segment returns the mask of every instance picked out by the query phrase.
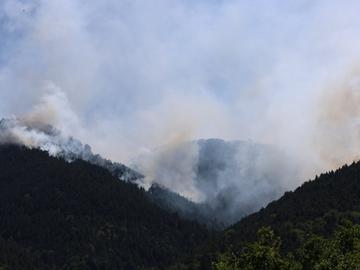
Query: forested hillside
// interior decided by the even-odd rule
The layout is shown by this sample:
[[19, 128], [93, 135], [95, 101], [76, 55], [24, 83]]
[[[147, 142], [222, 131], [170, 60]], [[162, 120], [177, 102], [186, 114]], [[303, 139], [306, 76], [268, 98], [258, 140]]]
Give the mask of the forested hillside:
[[187, 220], [192, 220], [205, 225], [209, 230], [214, 231], [219, 231], [223, 230], [226, 226], [219, 220], [217, 220], [215, 211], [206, 203], [196, 203], [187, 199], [184, 197], [160, 185], [155, 183], [149, 189], [147, 193], [151, 201], [158, 205], [160, 207], [170, 212], [177, 213], [181, 217]]
[[[152, 191], [156, 197], [156, 201], [164, 202], [173, 211], [178, 211], [185, 218], [194, 219], [211, 227], [223, 229], [237, 222], [246, 215], [257, 211], [271, 201], [278, 198], [289, 188], [296, 188], [292, 183], [300, 182], [300, 166], [296, 164], [294, 157], [273, 146], [238, 140], [229, 141], [214, 138], [183, 142], [176, 145], [164, 145], [148, 152], [135, 162], [135, 168], [146, 176], [144, 181], [154, 184]], [[188, 199], [177, 196], [173, 193], [180, 194]], [[140, 184], [143, 179], [139, 179]]]
[[105, 169], [83, 161], [76, 161], [69, 163], [60, 158], [49, 157], [46, 152], [9, 145], [1, 145], [0, 150], [0, 269], [139, 269], [146, 267], [166, 265], [188, 254], [208, 238], [207, 230], [195, 223], [181, 220], [176, 214], [170, 214], [150, 202], [144, 191], [133, 184], [118, 180]]
[[207, 229], [194, 222], [182, 220], [177, 214], [171, 213], [173, 206], [167, 207], [167, 203], [179, 203], [197, 216], [196, 209], [191, 202], [184, 202], [184, 198], [170, 192], [164, 197], [165, 191], [159, 186], [154, 186], [147, 192], [130, 183], [119, 180], [107, 170], [84, 161], [67, 162], [60, 158], [49, 157], [46, 152], [10, 145], [2, 145], [0, 149], [0, 269], [178, 269], [237, 270], [241, 269], [286, 270], [339, 269], [360, 269], [360, 187], [360, 162], [321, 175], [313, 180], [305, 183], [294, 191], [285, 193], [280, 199], [271, 203], [265, 208], [243, 219], [213, 238]]
[[[342, 219], [347, 218], [357, 223], [360, 222], [360, 162], [351, 164], [350, 166], [346, 165], [336, 171], [332, 171], [321, 175], [313, 180], [305, 183], [293, 192], [287, 192], [278, 200], [271, 203], [264, 209], [243, 219], [225, 232], [231, 234], [230, 241], [233, 244], [245, 241], [254, 240], [257, 230], [264, 226], [269, 226], [274, 229], [275, 233], [281, 236], [283, 240], [283, 248], [287, 250], [291, 250], [299, 246], [306, 234], [311, 232], [323, 235], [330, 235], [334, 230]], [[229, 244], [228, 239], [224, 243]]]
[[178, 269], [179, 265], [185, 269], [214, 269], [218, 270], [241, 269], [348, 269], [360, 269], [360, 227], [356, 224], [360, 224], [360, 162], [321, 175], [313, 180], [305, 183], [294, 191], [285, 193], [280, 199], [271, 203], [265, 208], [243, 219], [233, 226], [225, 230], [222, 235], [217, 241], [209, 243], [208, 248], [186, 263], [177, 265], [174, 269]]

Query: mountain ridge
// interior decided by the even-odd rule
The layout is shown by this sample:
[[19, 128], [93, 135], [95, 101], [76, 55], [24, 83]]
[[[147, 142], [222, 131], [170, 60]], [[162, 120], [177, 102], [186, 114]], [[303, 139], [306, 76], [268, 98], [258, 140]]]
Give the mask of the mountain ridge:
[[[357, 225], [360, 224], [360, 160], [349, 165], [345, 165], [334, 171], [328, 171], [304, 183], [292, 191], [288, 191], [279, 199], [271, 202], [265, 207], [258, 211], [243, 218], [235, 224], [224, 230], [216, 240], [209, 242], [206, 249], [192, 258], [202, 266], [194, 269], [212, 269], [214, 262], [220, 259], [220, 263], [233, 263], [233, 259], [237, 256], [254, 256], [254, 260], [258, 253], [245, 253], [254, 245], [261, 245], [257, 248], [274, 248], [267, 246], [262, 246], [261, 242], [256, 242], [260, 232], [265, 230], [277, 244], [278, 252], [297, 265], [286, 269], [314, 270], [313, 266], [306, 266], [307, 256], [315, 256], [311, 265], [321, 264], [321, 260], [330, 259], [322, 257], [317, 257], [316, 252], [325, 252], [332, 247], [327, 241], [341, 236], [341, 233], [349, 233], [358, 229]], [[348, 249], [355, 252], [359, 242], [356, 237], [345, 241], [355, 241]], [[320, 256], [336, 256], [336, 252], [342, 256], [339, 251], [332, 251], [331, 255], [324, 254]], [[222, 256], [230, 256], [227, 262], [221, 261]], [[317, 248], [316, 242], [326, 245]], [[214, 268], [217, 269], [243, 269], [241, 268], [232, 268]], [[251, 262], [247, 262], [249, 269], [257, 269], [250, 267]], [[183, 269], [193, 269], [189, 267]], [[267, 258], [271, 260], [276, 258]]]
[[144, 190], [140, 189], [134, 184], [116, 179], [108, 170], [81, 160], [75, 160], [70, 163], [61, 158], [50, 157], [45, 151], [13, 145], [0, 145], [0, 246], [5, 252], [0, 255], [0, 265], [12, 269], [91, 269], [136, 269], [167, 264], [182, 256], [186, 255], [209, 237], [207, 230], [196, 223], [182, 220], [175, 214], [168, 213], [154, 204], [148, 199]]
[[[215, 220], [220, 224], [227, 226], [235, 223], [246, 215], [256, 211], [271, 201], [280, 197], [289, 187], [294, 185], [298, 180], [299, 169], [295, 166], [295, 162], [287, 154], [273, 146], [238, 140], [234, 141], [227, 141], [220, 139], [213, 138], [189, 141], [173, 145], [160, 147], [151, 152], [144, 158], [139, 160], [140, 165], [137, 169], [145, 175], [144, 182], [158, 184], [173, 192], [180, 194], [191, 195], [186, 197], [194, 202], [194, 206], [203, 218], [203, 222], [207, 224]], [[178, 210], [184, 214], [186, 213], [181, 205], [174, 204], [173, 210]], [[191, 194], [197, 194], [201, 199], [195, 201]], [[190, 212], [187, 217], [194, 217]], [[158, 187], [157, 194], [162, 191]], [[163, 198], [168, 192], [164, 191]]]

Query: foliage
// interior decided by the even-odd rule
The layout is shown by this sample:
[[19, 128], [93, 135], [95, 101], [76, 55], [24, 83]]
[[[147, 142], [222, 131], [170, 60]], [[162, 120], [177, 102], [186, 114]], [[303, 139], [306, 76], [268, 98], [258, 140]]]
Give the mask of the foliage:
[[225, 225], [216, 219], [216, 214], [212, 208], [206, 203], [196, 203], [170, 190], [165, 187], [158, 184], [153, 184], [148, 191], [149, 199], [160, 207], [170, 212], [174, 212], [178, 214], [183, 219], [196, 221], [200, 224], [205, 224], [208, 229], [212, 231], [219, 231], [224, 229]]
[[[262, 257], [265, 261], [271, 258], [266, 267], [271, 267], [271, 260], [278, 261], [277, 253], [281, 255], [280, 261], [286, 262], [284, 267], [292, 267], [289, 269], [315, 269], [360, 269], [357, 246], [359, 242], [356, 233], [357, 229], [356, 224], [360, 224], [360, 162], [339, 168], [336, 172], [331, 171], [305, 183], [294, 191], [285, 193], [280, 199], [271, 203], [265, 208], [243, 219], [223, 232], [221, 237], [214, 242], [209, 242], [208, 248], [202, 251], [196, 257], [205, 267], [197, 269], [210, 269], [211, 262], [215, 262], [212, 266], [221, 269], [235, 269], [239, 264], [241, 269], [261, 267], [265, 266], [255, 266], [251, 261]], [[260, 240], [257, 236], [257, 232], [264, 227], [269, 228], [282, 239], [279, 253], [276, 248], [262, 245]], [[351, 252], [344, 252], [344, 247], [350, 247]], [[350, 231], [342, 229], [354, 226]], [[245, 260], [249, 263], [242, 264]], [[336, 241], [344, 244], [339, 245]]]
[[207, 230], [196, 223], [182, 220], [175, 214], [169, 213], [150, 202], [144, 191], [133, 184], [118, 180], [105, 169], [80, 160], [69, 163], [60, 158], [52, 158], [42, 151], [7, 145], [0, 147], [0, 266], [4, 269], [123, 269], [129, 270], [155, 266], [165, 266], [177, 259], [188, 254], [208, 238]]
[[257, 241], [247, 245], [247, 247], [237, 255], [230, 252], [220, 254], [217, 261], [213, 263], [213, 270], [254, 270], [258, 269], [267, 270], [355, 270], [360, 269], [360, 225], [351, 225], [348, 227], [339, 229], [335, 233], [332, 238], [327, 239], [316, 235], [314, 235], [304, 242], [300, 248], [295, 251], [296, 255], [294, 259], [290, 254], [284, 255], [280, 255], [280, 239], [274, 235], [273, 231], [268, 228], [263, 228], [259, 230]]
[[[11, 146], [1, 146], [0, 151], [0, 270], [17, 269], [91, 269], [212, 270], [331, 270], [360, 270], [360, 162], [322, 175], [314, 180], [307, 182], [293, 192], [288, 192], [281, 198], [222, 232], [219, 237], [211, 238], [207, 230], [196, 223], [182, 220], [177, 214], [170, 213], [157, 206], [147, 193], [132, 184], [119, 181], [106, 170], [82, 161], [68, 163], [61, 159], [49, 158], [47, 154], [41, 151]], [[169, 198], [176, 195], [168, 194]]]
[[258, 232], [258, 241], [246, 245], [246, 247], [241, 251], [239, 255], [229, 252], [219, 255], [219, 259], [213, 265], [213, 270], [255, 270], [259, 269], [268, 270], [284, 270], [297, 269], [295, 263], [283, 258], [280, 253], [280, 248], [281, 242], [279, 237], [277, 237], [271, 229], [267, 227], [268, 228], [261, 228]]

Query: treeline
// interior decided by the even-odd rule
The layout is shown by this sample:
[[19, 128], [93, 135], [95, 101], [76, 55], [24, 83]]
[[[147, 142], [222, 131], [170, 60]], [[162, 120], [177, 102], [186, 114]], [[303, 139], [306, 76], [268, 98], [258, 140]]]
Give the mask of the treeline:
[[219, 270], [278, 270], [360, 269], [360, 162], [345, 166], [335, 172], [331, 171], [305, 183], [295, 191], [285, 193], [283, 197], [258, 212], [247, 217], [219, 234], [213, 235], [204, 227], [194, 222], [182, 220], [177, 214], [169, 212], [155, 204], [155, 199], [160, 201], [175, 198], [175, 202], [183, 203], [180, 197], [169, 193], [166, 198], [153, 187], [151, 196], [133, 184], [120, 181], [105, 169], [80, 160], [69, 163], [61, 159], [49, 157], [45, 152], [12, 146], [0, 146], [0, 270], [25, 269], [84, 269]]
[[[305, 183], [294, 191], [285, 193], [283, 197], [257, 212], [243, 219], [233, 226], [225, 230], [218, 239], [208, 242], [207, 247], [190, 259], [175, 264], [173, 269], [191, 269], [204, 270], [213, 269], [215, 262], [220, 262], [218, 269], [221, 269], [221, 256], [228, 258], [234, 255], [242, 262], [246, 256], [251, 256], [245, 250], [251, 253], [255, 249], [249, 249], [249, 243], [256, 243], [258, 232], [262, 228], [271, 228], [274, 234], [281, 238], [281, 245], [277, 246], [280, 261], [285, 261], [287, 265], [290, 258], [294, 258], [296, 264], [304, 269], [344, 269], [342, 268], [322, 268], [313, 264], [309, 266], [304, 265], [301, 258], [307, 258], [296, 255], [307, 246], [314, 243], [313, 239], [322, 239], [322, 250], [328, 245], [330, 250], [338, 252], [333, 247], [334, 242], [330, 239], [336, 238], [337, 232], [350, 224], [355, 224], [355, 229], [360, 222], [360, 163], [355, 163], [344, 166], [340, 169], [323, 174], [311, 181]], [[360, 269], [360, 265], [357, 260], [354, 267], [346, 269]], [[277, 269], [269, 266], [263, 266], [262, 270], [271, 269]], [[354, 238], [355, 245], [360, 245], [358, 238]], [[257, 269], [255, 268], [247, 268], [242, 264], [243, 269]], [[359, 250], [352, 251], [357, 254]]]
[[281, 242], [280, 237], [275, 236], [274, 232], [268, 227], [260, 229], [257, 234], [258, 240], [252, 243], [246, 244], [241, 251], [235, 253], [230, 251], [220, 254], [217, 259], [212, 265], [213, 270], [256, 270], [260, 269], [273, 270], [311, 270], [315, 269], [330, 270], [355, 270], [360, 268], [360, 226], [349, 223], [336, 230], [333, 236], [329, 238], [325, 238], [316, 234], [312, 235], [296, 250], [285, 255], [280, 252]]
[[47, 153], [37, 150], [31, 150], [27, 148], [7, 145], [0, 148], [0, 269], [20, 270], [35, 269], [124, 269], [129, 270], [157, 266], [165, 266], [190, 253], [210, 237], [206, 228], [196, 223], [180, 219], [178, 215], [169, 213], [151, 202], [144, 191], [133, 184], [119, 180], [105, 169], [80, 160], [69, 163], [62, 159], [49, 157]]
[[[332, 212], [329, 216], [334, 217], [333, 222], [337, 224], [331, 234], [323, 234], [324, 230], [325, 220], [318, 219], [307, 224], [309, 230], [303, 230], [297, 229], [297, 233], [302, 237], [297, 248], [289, 250], [284, 247], [281, 237], [274, 233], [271, 227], [263, 227], [258, 230], [254, 241], [242, 242], [241, 245], [230, 246], [220, 251], [216, 241], [211, 243], [213, 251], [199, 255], [194, 256], [186, 261], [179, 262], [165, 269], [172, 270], [197, 270], [201, 269], [216, 270], [323, 270], [356, 270], [360, 269], [360, 225], [352, 223], [355, 220], [359, 223], [360, 212], [342, 213]], [[227, 232], [227, 237], [231, 237], [231, 233]], [[319, 222], [324, 225], [318, 227]], [[322, 227], [319, 232], [315, 230]]]

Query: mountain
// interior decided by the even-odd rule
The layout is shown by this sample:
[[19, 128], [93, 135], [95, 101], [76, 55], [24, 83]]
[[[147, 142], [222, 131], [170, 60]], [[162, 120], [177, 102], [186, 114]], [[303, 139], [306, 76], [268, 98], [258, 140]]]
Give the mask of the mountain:
[[[205, 224], [211, 228], [223, 228], [236, 222], [242, 217], [259, 209], [270, 201], [279, 197], [293, 181], [287, 181], [291, 177], [295, 177], [298, 173], [298, 169], [287, 155], [273, 147], [249, 142], [237, 141], [225, 141], [218, 139], [199, 140], [161, 147], [151, 152], [146, 159], [134, 164], [143, 174], [120, 163], [113, 162], [93, 153], [89, 145], [83, 144], [78, 140], [60, 131], [49, 125], [26, 119], [9, 118], [0, 120], [0, 143], [12, 143], [46, 151], [52, 156], [62, 158], [69, 162], [79, 159], [83, 160], [106, 169], [114, 176], [122, 180], [136, 183], [142, 186], [151, 187], [149, 183], [158, 185], [157, 188], [153, 188], [149, 194], [157, 197], [152, 200], [163, 208], [179, 213], [182, 217]], [[170, 193], [176, 193], [182, 196], [174, 196]]]
[[346, 218], [356, 223], [360, 223], [360, 162], [349, 165], [345, 165], [341, 168], [337, 170], [322, 174], [311, 181], [306, 182], [302, 185], [292, 192], [287, 192], [278, 200], [271, 203], [265, 208], [254, 214], [248, 216], [227, 230], [231, 235], [231, 243], [254, 240], [257, 230], [262, 227], [269, 226], [283, 239], [283, 248], [286, 250], [293, 250], [299, 246], [303, 240], [304, 235], [314, 233], [326, 236], [331, 235], [343, 218]]
[[187, 255], [209, 237], [207, 230], [196, 223], [180, 219], [178, 215], [169, 213], [152, 203], [145, 191], [130, 182], [120, 181], [106, 169], [79, 159], [69, 162], [60, 157], [50, 157], [47, 152], [14, 145], [0, 145], [0, 269], [138, 269], [169, 264], [178, 258]]
[[160, 207], [170, 212], [176, 213], [184, 219], [191, 220], [198, 222], [198, 223], [206, 225], [208, 229], [213, 230], [219, 231], [225, 228], [225, 225], [218, 220], [216, 218], [214, 211], [208, 204], [204, 203], [196, 203], [156, 183], [154, 183], [147, 192], [149, 199]]
[[[145, 157], [139, 159], [136, 168], [147, 176], [142, 180], [157, 184], [155, 191], [158, 197], [162, 194], [162, 202], [167, 197], [167, 205], [182, 214], [185, 218], [195, 219], [205, 224], [212, 224], [213, 227], [228, 226], [238, 221], [243, 217], [258, 210], [271, 201], [278, 198], [289, 188], [294, 188], [293, 184], [297, 182], [299, 177], [299, 170], [294, 160], [285, 153], [271, 146], [242, 141], [226, 141], [219, 139], [203, 139], [174, 145], [160, 147], [152, 151]], [[169, 194], [170, 191], [184, 196], [182, 200]], [[189, 208], [189, 201], [193, 202]], [[163, 190], [158, 188], [163, 186]]]
[[199, 147], [199, 154], [196, 169], [196, 184], [199, 189], [206, 194], [206, 202], [213, 211], [217, 219], [222, 221], [228, 225], [232, 224], [248, 214], [258, 210], [269, 202], [280, 197], [287, 187], [285, 183], [292, 177], [296, 177], [297, 171], [295, 164], [290, 163], [290, 158], [274, 147], [245, 141], [226, 141], [218, 139], [197, 140]]
[[[283, 158], [287, 156], [272, 147], [244, 142], [227, 142], [215, 139], [197, 141], [174, 147], [163, 156], [156, 156], [155, 160], [163, 178], [157, 178], [147, 191], [139, 187], [139, 183], [149, 180], [125, 165], [114, 163], [92, 153], [90, 148], [69, 137], [65, 137], [50, 128], [25, 129], [5, 126], [10, 123], [0, 122], [0, 195], [0, 269], [158, 269], [227, 270], [250, 269], [277, 270], [360, 269], [360, 162], [344, 166], [338, 170], [325, 173], [291, 191], [285, 192], [283, 196], [256, 212], [240, 219], [244, 215], [264, 205], [285, 188], [284, 181], [291, 180], [291, 172], [297, 178], [292, 162]], [[203, 201], [196, 202], [171, 190], [171, 174], [175, 180], [182, 176], [192, 176], [191, 182], [184, 178], [184, 184], [192, 184], [191, 191], [199, 192], [206, 197]], [[185, 174], [177, 167], [170, 167], [178, 162], [192, 169]], [[30, 147], [19, 146], [31, 133], [32, 138]], [[240, 221], [221, 231], [228, 224], [233, 224], [237, 217]], [[10, 141], [18, 145], [1, 143], [5, 141]]]
[[[300, 269], [306, 270], [319, 269], [359, 269], [360, 263], [360, 162], [349, 165], [345, 165], [337, 170], [322, 174], [311, 181], [306, 182], [293, 191], [286, 192], [280, 199], [272, 202], [266, 207], [242, 219], [237, 223], [223, 231], [220, 237], [215, 241], [209, 242], [206, 250], [195, 256], [189, 264], [193, 265], [194, 261], [200, 266], [196, 268], [183, 266], [183, 269], [212, 269], [214, 262], [218, 261], [218, 266], [213, 269], [235, 270], [240, 269]], [[268, 262], [268, 266], [264, 266], [264, 262]]]

